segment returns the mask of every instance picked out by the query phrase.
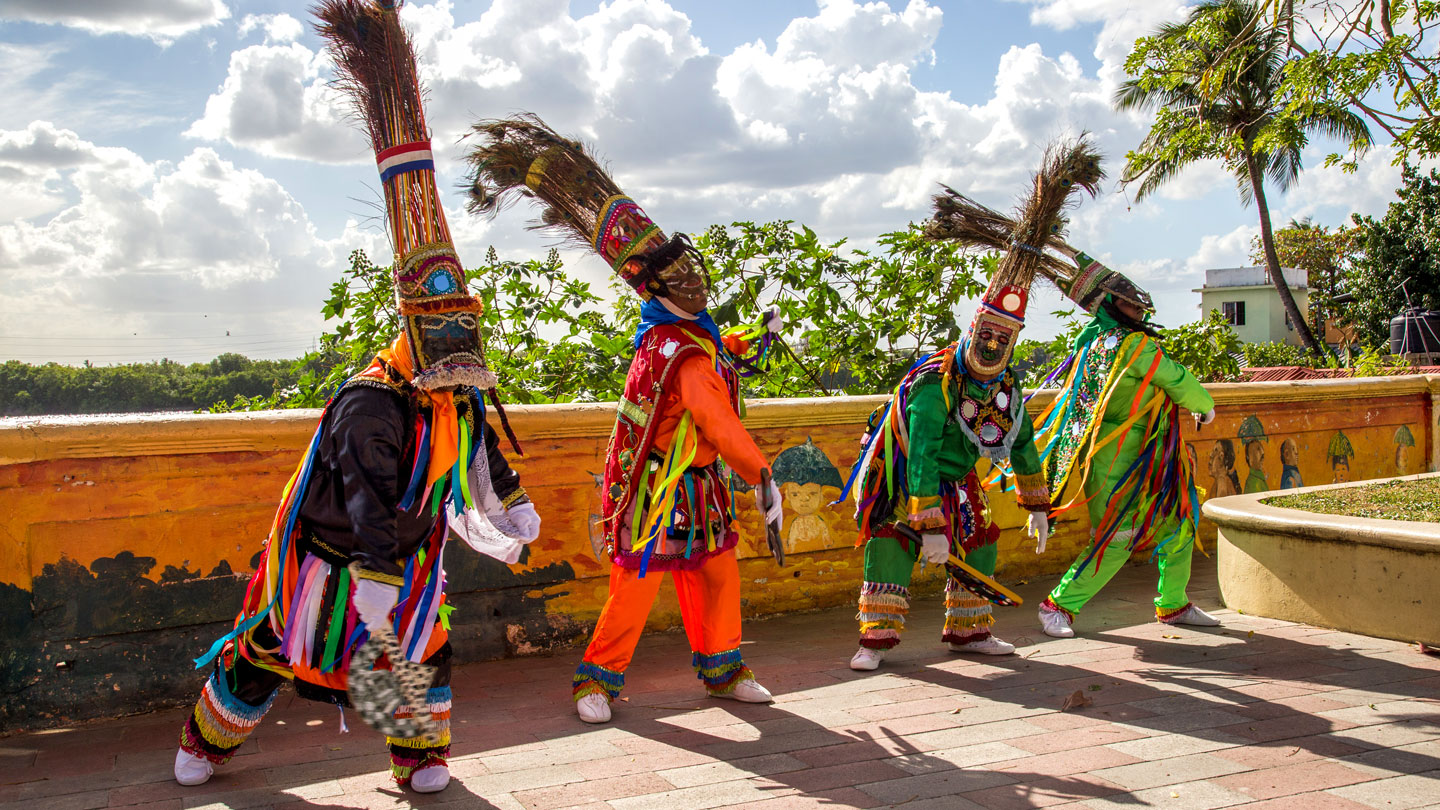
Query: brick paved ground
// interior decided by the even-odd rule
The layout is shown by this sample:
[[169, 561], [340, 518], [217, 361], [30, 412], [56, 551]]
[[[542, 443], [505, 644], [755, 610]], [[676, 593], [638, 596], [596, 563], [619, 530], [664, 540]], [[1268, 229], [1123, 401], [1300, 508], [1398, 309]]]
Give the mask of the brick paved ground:
[[[752, 624], [746, 657], [779, 699], [773, 706], [746, 706], [701, 697], [681, 634], [645, 639], [612, 725], [587, 727], [572, 715], [568, 680], [579, 653], [462, 666], [455, 679], [453, 781], [442, 794], [423, 797], [398, 791], [388, 779], [382, 741], [351, 716], [352, 733], [337, 735], [338, 712], [283, 695], [242, 753], [206, 786], [186, 789], [172, 783], [170, 773], [181, 711], [0, 740], [0, 808], [245, 807], [390, 808], [412, 805], [462, 808], [634, 810], [736, 806], [768, 810], [808, 807], [1004, 808], [1153, 807], [1188, 810], [1247, 805], [1258, 810], [1440, 807], [1440, 659], [1420, 654], [1414, 646], [1220, 611], [1227, 626], [1210, 632], [1154, 624], [1148, 601], [1153, 569], [1127, 568], [1083, 618], [1077, 640], [1051, 640], [1037, 631], [1033, 610], [1045, 582], [1022, 587], [1028, 606], [1001, 612], [999, 631], [1022, 646], [1019, 655], [1000, 659], [955, 656], [939, 648], [940, 600], [917, 603], [908, 640], [878, 674], [850, 672], [855, 627], [846, 609]], [[1194, 598], [1207, 608], [1216, 606], [1213, 562], [1198, 562]], [[1079, 710], [1058, 711], [1077, 690], [1092, 702]]]

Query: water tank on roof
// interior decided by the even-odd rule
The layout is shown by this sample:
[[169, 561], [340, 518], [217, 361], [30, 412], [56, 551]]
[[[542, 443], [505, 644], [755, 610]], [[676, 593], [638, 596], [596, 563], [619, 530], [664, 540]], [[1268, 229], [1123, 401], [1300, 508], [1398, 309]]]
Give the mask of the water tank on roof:
[[1425, 354], [1440, 353], [1440, 310], [1423, 310], [1419, 308], [1410, 308], [1390, 320], [1390, 350], [1392, 354], [1420, 353]]

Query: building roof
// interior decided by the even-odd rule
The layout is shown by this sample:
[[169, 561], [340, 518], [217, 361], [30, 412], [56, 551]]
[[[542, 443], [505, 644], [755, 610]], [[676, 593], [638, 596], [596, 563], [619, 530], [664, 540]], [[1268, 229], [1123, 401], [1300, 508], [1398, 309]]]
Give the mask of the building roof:
[[[1266, 268], [1262, 266], [1251, 266], [1247, 267], [1215, 268], [1205, 270], [1205, 282], [1202, 290], [1230, 287], [1258, 287], [1271, 285]], [[1282, 268], [1282, 272], [1289, 287], [1293, 289], [1306, 289], [1308, 284], [1307, 273], [1300, 268]]]
[[[1259, 382], [1346, 378], [1353, 377], [1353, 369], [1346, 368], [1332, 369], [1317, 369], [1300, 366], [1283, 366], [1279, 367], [1245, 368], [1240, 369], [1240, 382]], [[1416, 366], [1394, 370], [1395, 374], [1440, 374], [1440, 366]]]

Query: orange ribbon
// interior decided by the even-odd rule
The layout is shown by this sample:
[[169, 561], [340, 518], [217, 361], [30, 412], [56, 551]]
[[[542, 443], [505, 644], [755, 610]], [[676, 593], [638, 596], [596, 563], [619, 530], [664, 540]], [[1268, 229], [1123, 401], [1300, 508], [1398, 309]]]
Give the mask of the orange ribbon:
[[[421, 402], [430, 404], [432, 414], [430, 424], [430, 447], [426, 485], [431, 486], [453, 468], [459, 453], [459, 435], [458, 418], [453, 392], [429, 392], [417, 389]], [[375, 370], [381, 361], [393, 368], [408, 382], [414, 382], [414, 366], [413, 355], [407, 333], [403, 329], [388, 349], [381, 350], [368, 372]]]

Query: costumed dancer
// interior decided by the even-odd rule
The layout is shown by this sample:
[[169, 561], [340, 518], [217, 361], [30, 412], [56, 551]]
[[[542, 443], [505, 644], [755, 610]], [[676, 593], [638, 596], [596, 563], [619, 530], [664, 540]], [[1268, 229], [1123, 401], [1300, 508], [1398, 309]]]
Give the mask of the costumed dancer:
[[[764, 457], [740, 421], [742, 406], [735, 369], [707, 307], [708, 294], [704, 260], [684, 233], [668, 237], [613, 181], [580, 143], [561, 137], [533, 115], [476, 124], [474, 130], [482, 142], [469, 156], [475, 170], [471, 211], [488, 214], [519, 197], [533, 197], [545, 207], [537, 227], [558, 232], [598, 254], [644, 301], [626, 382], [606, 456], [602, 521], [606, 550], [612, 561], [608, 596], [589, 645], [572, 681], [579, 718], [592, 724], [607, 721], [665, 571], [673, 575], [695, 670], [711, 696], [759, 703], [773, 700], [745, 664], [741, 653], [740, 585], [730, 468], [754, 488], [757, 505], [771, 527], [780, 521], [780, 495]], [[772, 550], [779, 543], [778, 531], [771, 531]]]
[[[1187, 369], [1165, 356], [1149, 318], [1154, 310], [1150, 296], [1124, 276], [1064, 243], [1057, 235], [1047, 245], [1071, 261], [1046, 253], [1039, 270], [1093, 317], [1076, 338], [1072, 352], [1043, 383], [1060, 391], [1039, 421], [1036, 439], [1057, 514], [1085, 505], [1093, 531], [1091, 543], [1040, 607], [1039, 618], [1047, 635], [1071, 638], [1074, 617], [1127, 560], [1133, 550], [1153, 543], [1160, 574], [1155, 606], [1158, 619], [1166, 623], [1214, 626], [1220, 622], [1191, 603], [1186, 595], [1199, 512], [1199, 499], [1190, 459], [1180, 435], [1179, 408], [1193, 412], [1202, 426], [1214, 420], [1213, 398]], [[949, 189], [941, 203], [957, 237], [971, 246], [996, 247], [1003, 243], [1007, 217]], [[1063, 498], [1071, 485], [1079, 490], [1067, 503]]]
[[[487, 423], [483, 392], [494, 398], [495, 375], [486, 367], [479, 328], [480, 302], [468, 293], [463, 270], [452, 246], [437, 191], [412, 47], [397, 18], [396, 4], [366, 0], [328, 0], [317, 9], [319, 33], [329, 42], [343, 89], [351, 94], [376, 152], [395, 254], [394, 280], [401, 318], [398, 338], [330, 399], [305, 455], [288, 483], [232, 632], [220, 639], [196, 665], [215, 664], [181, 736], [173, 773], [183, 786], [203, 783], [232, 756], [262, 719], [282, 682], [292, 680], [300, 697], [357, 708], [366, 721], [386, 730], [394, 779], [420, 792], [438, 792], [449, 783], [450, 647], [442, 559], [450, 516], [464, 510], [467, 533], [474, 539], [536, 538], [540, 520]], [[383, 650], [395, 671], [372, 671], [370, 663]], [[362, 689], [389, 688], [377, 701]]]
[[[1023, 323], [1028, 295], [1043, 244], [1075, 189], [1092, 190], [1099, 170], [1089, 146], [1079, 143], [1052, 149], [1015, 226], [1009, 230], [1008, 245], [964, 339], [921, 360], [899, 384], [889, 402], [871, 416], [862, 450], [847, 488], [859, 481], [857, 516], [865, 557], [864, 579], [859, 598], [860, 641], [850, 668], [873, 671], [899, 641], [909, 609], [909, 585], [916, 559], [947, 566], [943, 641], [954, 652], [1000, 655], [1013, 653], [1015, 646], [992, 635], [993, 604], [1018, 604], [1018, 599], [993, 582], [1000, 528], [993, 523], [975, 466], [982, 457], [1014, 468], [1018, 504], [1030, 513], [1028, 528], [1042, 547], [1049, 533], [1046, 515], [1050, 499], [1032, 437], [1033, 427], [1025, 407], [1021, 376], [1008, 364]], [[951, 240], [939, 211], [926, 228], [930, 238]]]
[[[1157, 618], [1164, 623], [1216, 627], [1220, 622], [1190, 601], [1186, 593], [1197, 535], [1200, 502], [1190, 458], [1181, 435], [1181, 408], [1195, 414], [1198, 425], [1214, 420], [1214, 399], [1190, 371], [1164, 354], [1156, 327], [1148, 322], [1155, 309], [1150, 296], [1126, 277], [1072, 248], [1060, 247], [1077, 265], [1071, 277], [1055, 279], [1064, 292], [1093, 316], [1074, 341], [1071, 354], [1046, 381], [1046, 387], [1059, 387], [1059, 394], [1041, 418], [1037, 438], [1058, 514], [1083, 504], [1088, 510], [1093, 534], [1092, 541], [1039, 608], [1039, 619], [1048, 636], [1072, 637], [1075, 617], [1137, 549], [1152, 545], [1151, 557], [1158, 562], [1159, 580], [1154, 604]], [[1066, 503], [1061, 503], [1072, 484], [1079, 492]]]

